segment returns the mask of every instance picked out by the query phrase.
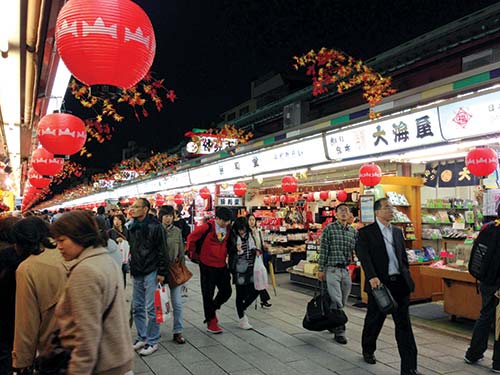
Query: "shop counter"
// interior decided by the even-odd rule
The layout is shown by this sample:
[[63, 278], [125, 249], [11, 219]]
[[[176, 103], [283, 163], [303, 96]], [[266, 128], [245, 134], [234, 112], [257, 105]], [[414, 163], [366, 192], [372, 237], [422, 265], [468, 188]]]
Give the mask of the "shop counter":
[[444, 298], [444, 311], [451, 316], [452, 319], [459, 317], [475, 320], [479, 317], [481, 305], [481, 297], [476, 287], [476, 280], [466, 271], [449, 268], [438, 268], [426, 267], [421, 270], [421, 274], [430, 277], [440, 280], [443, 284]]
[[[429, 268], [428, 266], [431, 262], [425, 262], [423, 263], [410, 263], [410, 273], [415, 285], [415, 290], [410, 296], [410, 302], [434, 301], [443, 300], [444, 294], [443, 284], [441, 280], [426, 275], [423, 271]], [[362, 294], [362, 301], [367, 304], [368, 296], [363, 287]], [[363, 271], [361, 274], [361, 286], [364, 287], [364, 280], [365, 276]]]

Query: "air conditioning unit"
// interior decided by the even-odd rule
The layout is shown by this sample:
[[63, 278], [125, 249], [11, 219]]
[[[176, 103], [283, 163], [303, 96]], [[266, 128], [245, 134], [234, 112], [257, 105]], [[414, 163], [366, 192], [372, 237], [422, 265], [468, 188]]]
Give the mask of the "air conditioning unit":
[[303, 123], [307, 122], [308, 118], [309, 108], [309, 103], [301, 101], [300, 102], [296, 102], [283, 106], [283, 129], [286, 129], [297, 126]]

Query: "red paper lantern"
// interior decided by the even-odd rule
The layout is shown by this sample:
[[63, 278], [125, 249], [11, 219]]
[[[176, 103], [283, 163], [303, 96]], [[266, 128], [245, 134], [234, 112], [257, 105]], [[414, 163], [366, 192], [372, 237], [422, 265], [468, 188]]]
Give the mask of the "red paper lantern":
[[263, 199], [263, 201], [264, 205], [269, 206], [271, 203], [271, 198], [269, 196], [265, 196]]
[[87, 135], [84, 122], [79, 118], [70, 114], [62, 113], [55, 113], [44, 116], [40, 121], [38, 125], [38, 137], [40, 142], [45, 149], [55, 155], [72, 155], [78, 152], [85, 144]]
[[311, 192], [307, 194], [306, 197], [306, 201], [309, 202], [314, 202], [314, 193]]
[[347, 200], [348, 196], [347, 192], [344, 190], [342, 190], [337, 193], [337, 200], [341, 202], [345, 202]]
[[32, 157], [32, 166], [35, 171], [44, 176], [52, 176], [57, 174], [63, 170], [64, 164], [64, 159], [60, 158], [54, 158], [54, 155], [43, 148], [38, 148], [33, 152]]
[[178, 205], [180, 205], [184, 203], [184, 199], [182, 194], [179, 193], [174, 196], [174, 202]]
[[286, 203], [289, 204], [295, 203], [296, 199], [296, 197], [292, 195], [288, 195], [286, 199]]
[[364, 164], [359, 171], [359, 177], [362, 184], [366, 186], [374, 186], [380, 183], [382, 176], [382, 172], [379, 166], [375, 164]]
[[480, 177], [484, 177], [489, 175], [495, 171], [498, 165], [498, 156], [495, 150], [488, 148], [477, 148], [469, 151], [466, 157], [466, 165], [470, 172], [475, 176]]
[[142, 8], [130, 0], [71, 0], [64, 5], [58, 15], [56, 25], [56, 43], [59, 54], [70, 72], [79, 80], [87, 85], [111, 85], [126, 89], [131, 87], [144, 78], [151, 66], [155, 55], [156, 42], [153, 27], [149, 18]]
[[329, 195], [328, 191], [321, 191], [319, 195], [321, 200], [325, 201], [328, 200]]
[[155, 203], [157, 207], [159, 207], [163, 205], [165, 201], [165, 199], [161, 194], [157, 194], [155, 197]]
[[282, 195], [279, 197], [279, 201], [282, 203], [286, 203], [287, 199], [286, 195]]
[[247, 187], [246, 183], [242, 182], [238, 182], [234, 184], [233, 189], [234, 192], [236, 196], [241, 197], [242, 197], [246, 194], [247, 188]]
[[280, 200], [278, 196], [274, 195], [270, 197], [272, 198], [271, 199], [272, 203], [277, 204], [279, 201]]
[[284, 176], [282, 179], [282, 188], [284, 192], [291, 193], [296, 192], [298, 187], [298, 183], [297, 179], [293, 176]]
[[200, 189], [199, 194], [203, 199], [207, 199], [210, 198], [211, 194], [209, 189], [206, 187], [204, 187]]
[[49, 178], [44, 177], [32, 169], [32, 170], [29, 171], [28, 176], [29, 181], [32, 186], [38, 189], [43, 189], [49, 186], [51, 182], [51, 179]]

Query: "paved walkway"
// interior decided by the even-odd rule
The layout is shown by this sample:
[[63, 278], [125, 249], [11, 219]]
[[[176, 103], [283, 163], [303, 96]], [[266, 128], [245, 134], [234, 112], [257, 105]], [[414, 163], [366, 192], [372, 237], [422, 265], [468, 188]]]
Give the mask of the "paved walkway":
[[[366, 364], [362, 359], [360, 340], [365, 310], [352, 307], [346, 309], [349, 319], [347, 337], [349, 341], [347, 345], [340, 345], [333, 341], [331, 333], [317, 333], [304, 330], [301, 325], [309, 295], [292, 290], [278, 287], [277, 296], [272, 295], [272, 309], [254, 309], [253, 305], [247, 312], [254, 330], [246, 331], [239, 329], [235, 309], [234, 294], [218, 313], [219, 321], [225, 332], [216, 336], [205, 331], [197, 265], [188, 265], [195, 275], [189, 283], [189, 297], [184, 300], [185, 345], [178, 345], [172, 341], [171, 321], [162, 325], [159, 350], [151, 356], [142, 358], [137, 356], [135, 362], [135, 374], [178, 375], [191, 374], [210, 375], [227, 374], [242, 375], [265, 374], [282, 375], [313, 374], [318, 375], [335, 374], [342, 375], [375, 374], [385, 375], [398, 374], [400, 361], [394, 336], [394, 326], [392, 320], [388, 318], [379, 338], [375, 365]], [[464, 363], [463, 356], [468, 344], [466, 340], [413, 325], [419, 353], [419, 371], [425, 374], [450, 374], [457, 375], [490, 373], [492, 350], [487, 352], [481, 364], [473, 366]], [[131, 293], [131, 286], [126, 289]]]

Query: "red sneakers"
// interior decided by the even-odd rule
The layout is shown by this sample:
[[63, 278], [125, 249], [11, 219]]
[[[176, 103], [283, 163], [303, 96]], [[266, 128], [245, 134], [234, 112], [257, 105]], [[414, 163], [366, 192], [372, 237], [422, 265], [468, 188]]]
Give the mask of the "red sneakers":
[[215, 317], [207, 323], [207, 331], [214, 334], [219, 334], [223, 332], [223, 329], [218, 325], [218, 321], [217, 317]]

